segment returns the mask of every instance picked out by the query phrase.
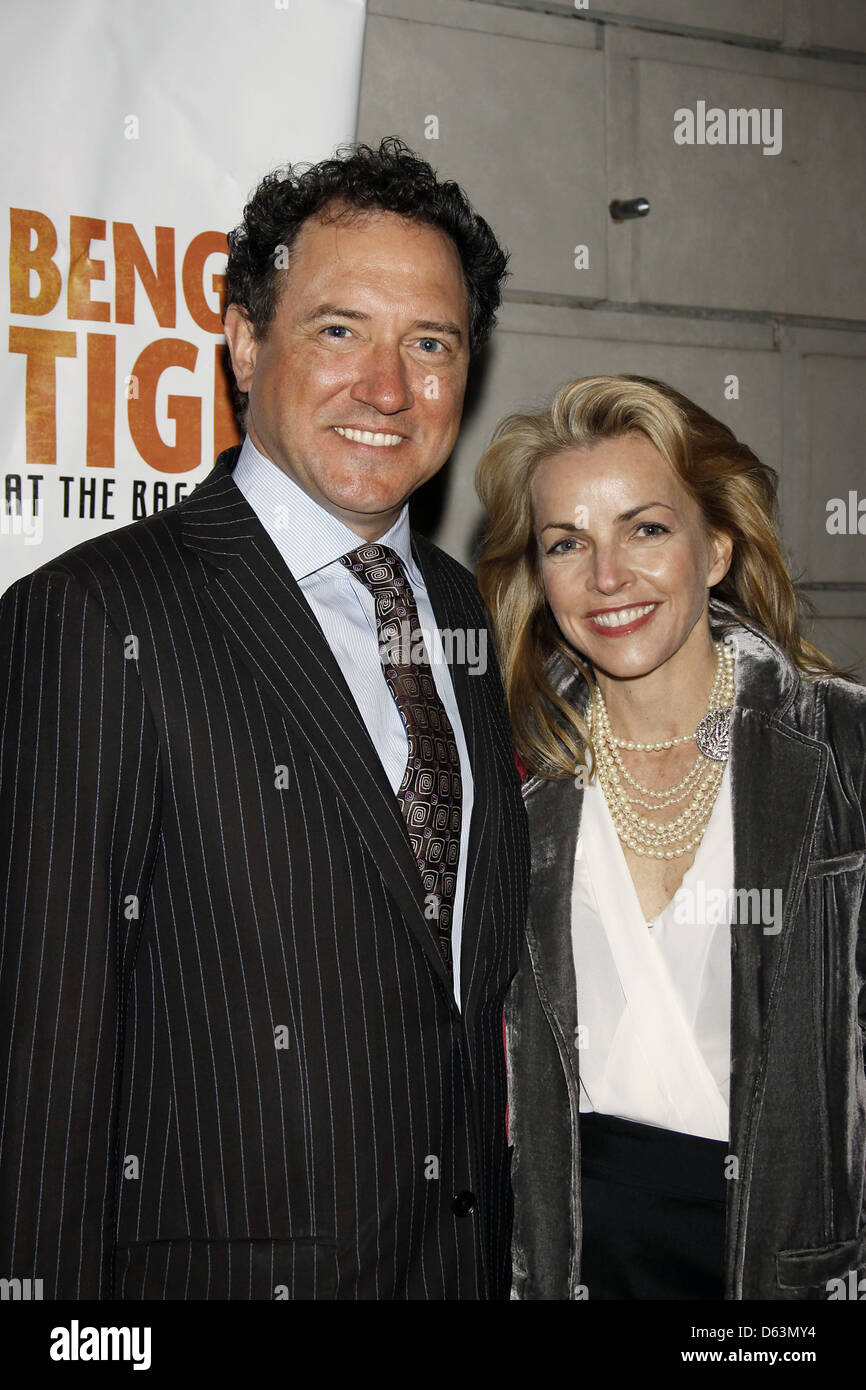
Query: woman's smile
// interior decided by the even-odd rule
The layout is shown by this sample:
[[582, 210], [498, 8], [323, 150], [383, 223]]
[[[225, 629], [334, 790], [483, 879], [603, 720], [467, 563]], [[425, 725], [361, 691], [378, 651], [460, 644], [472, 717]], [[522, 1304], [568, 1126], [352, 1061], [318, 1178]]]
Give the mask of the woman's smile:
[[587, 619], [598, 635], [605, 637], [623, 637], [629, 635], [649, 622], [659, 606], [657, 602], [640, 605], [635, 605], [597, 610], [587, 614]]

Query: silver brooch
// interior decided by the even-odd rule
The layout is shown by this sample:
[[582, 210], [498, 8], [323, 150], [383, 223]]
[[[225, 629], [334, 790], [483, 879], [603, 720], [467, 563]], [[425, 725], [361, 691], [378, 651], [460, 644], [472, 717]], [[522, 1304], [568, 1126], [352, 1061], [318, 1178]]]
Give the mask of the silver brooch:
[[697, 746], [702, 754], [709, 759], [721, 762], [727, 761], [730, 753], [730, 733], [729, 729], [730, 709], [715, 709], [704, 716], [697, 727], [695, 738]]

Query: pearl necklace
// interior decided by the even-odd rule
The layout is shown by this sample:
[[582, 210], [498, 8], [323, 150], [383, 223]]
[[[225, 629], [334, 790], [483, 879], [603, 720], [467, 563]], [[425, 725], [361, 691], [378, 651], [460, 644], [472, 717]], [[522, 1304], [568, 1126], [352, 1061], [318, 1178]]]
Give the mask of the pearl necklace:
[[[694, 732], [655, 742], [646, 743], [615, 737], [611, 731], [610, 740], [613, 747], [633, 751], [662, 751], [687, 742], [695, 738]], [[727, 644], [720, 642], [716, 644], [716, 670], [712, 689], [709, 696], [708, 711], [720, 708], [722, 691], [728, 672], [725, 657], [732, 658], [732, 653]]]
[[[696, 737], [696, 732], [673, 739], [646, 744], [617, 738], [613, 734], [605, 701], [600, 696], [600, 713], [605, 739], [622, 778], [639, 792], [662, 805], [669, 805], [682, 798], [676, 794], [684, 791], [705, 767], [700, 751], [690, 770], [677, 786], [660, 791], [656, 791], [642, 784], [629, 773], [618, 750], [622, 748], [649, 751], [658, 751]], [[716, 647], [716, 671], [708, 702], [708, 714], [723, 705], [728, 671], [723, 654], [729, 649], [721, 642]], [[646, 806], [646, 802], [637, 797], [631, 798]]]
[[[734, 696], [733, 651], [722, 641], [716, 644], [716, 672], [708, 703], [708, 711], [694, 733], [648, 744], [614, 737], [605, 701], [597, 682], [593, 687], [591, 703], [587, 712], [595, 754], [596, 771], [618, 835], [636, 854], [670, 860], [698, 848], [711, 815], [728, 757], [727, 724]], [[678, 785], [658, 792], [639, 783], [626, 769], [619, 750], [660, 751], [694, 738], [699, 750], [695, 763]], [[691, 793], [691, 798], [676, 818], [665, 824], [637, 814], [632, 802], [652, 811], [682, 802]]]

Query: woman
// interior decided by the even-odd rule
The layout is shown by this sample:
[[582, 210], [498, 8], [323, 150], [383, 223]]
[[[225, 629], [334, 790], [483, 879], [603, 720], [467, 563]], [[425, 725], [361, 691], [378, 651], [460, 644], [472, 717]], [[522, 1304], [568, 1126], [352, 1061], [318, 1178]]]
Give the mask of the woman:
[[773, 522], [776, 475], [719, 422], [670, 387], [645, 378], [596, 376], [560, 389], [548, 411], [504, 419], [479, 465], [478, 489], [491, 518], [478, 578], [496, 625], [533, 843], [533, 882], [526, 950], [507, 1006], [514, 1227], [514, 1296], [527, 1299], [726, 1298], [796, 1299], [850, 1297], [866, 1271], [866, 1161], [864, 819], [866, 694], [802, 636], [797, 598]]

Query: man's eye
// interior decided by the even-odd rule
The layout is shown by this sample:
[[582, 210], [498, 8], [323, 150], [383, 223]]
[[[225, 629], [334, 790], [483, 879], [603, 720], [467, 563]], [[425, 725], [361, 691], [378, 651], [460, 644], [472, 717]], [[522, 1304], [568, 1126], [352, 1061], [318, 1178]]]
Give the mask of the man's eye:
[[439, 350], [445, 351], [445, 345], [439, 340], [432, 338], [423, 338], [418, 342], [423, 351], [435, 353]]
[[329, 325], [322, 331], [327, 335], [335, 335], [335, 340], [341, 340], [341, 337], [336, 337], [336, 335], [348, 335], [351, 331], [344, 325]]

